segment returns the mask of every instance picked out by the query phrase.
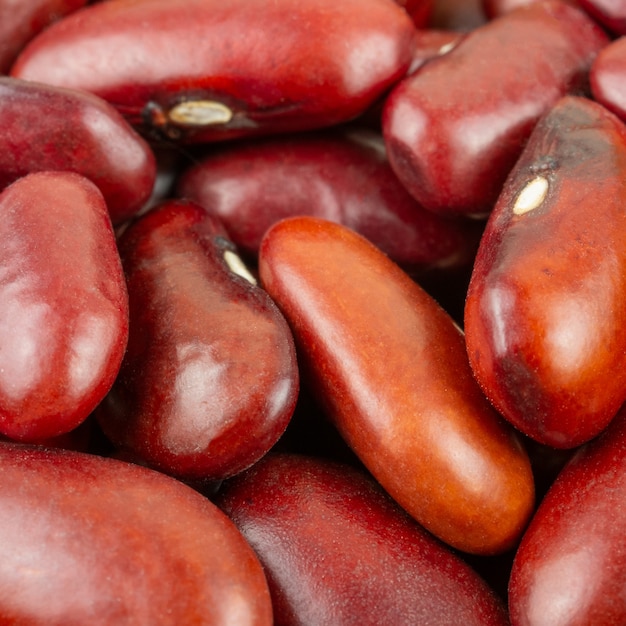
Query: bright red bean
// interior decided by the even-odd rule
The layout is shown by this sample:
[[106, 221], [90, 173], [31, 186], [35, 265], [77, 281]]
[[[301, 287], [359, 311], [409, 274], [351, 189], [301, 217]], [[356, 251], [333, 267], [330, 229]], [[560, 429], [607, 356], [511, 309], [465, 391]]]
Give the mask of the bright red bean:
[[332, 624], [336, 626], [413, 626], [420, 624], [483, 626], [504, 626], [509, 623], [503, 603], [467, 564], [423, 529], [389, 498], [370, 476], [347, 465], [298, 455], [270, 454], [245, 473], [226, 482], [216, 497], [216, 502], [236, 524], [262, 562], [272, 597], [275, 626], [302, 624]]
[[78, 172], [96, 184], [104, 196], [112, 221], [116, 224], [128, 219], [142, 208], [151, 196], [156, 177], [155, 157], [149, 146], [120, 115], [114, 108], [103, 100], [90, 94], [7, 77], [0, 78], [0, 189], [29, 172], [52, 170]]
[[613, 626], [626, 623], [626, 599], [624, 595], [624, 582], [626, 578], [626, 548], [624, 542], [626, 531], [626, 410], [622, 409], [605, 433], [579, 450], [555, 481], [540, 505], [517, 551], [510, 577], [509, 604], [513, 626]]
[[351, 131], [328, 131], [220, 145], [183, 173], [178, 182], [178, 194], [197, 202], [220, 219], [237, 247], [256, 262], [261, 239], [266, 230], [279, 219], [297, 215], [313, 215], [344, 224], [368, 238], [405, 269], [413, 273], [431, 269], [469, 266], [474, 257], [482, 227], [471, 222], [442, 218], [422, 208], [406, 190], [390, 168], [380, 134], [355, 129]]
[[97, 418], [110, 440], [159, 470], [185, 479], [220, 479], [243, 470], [264, 455], [278, 439], [289, 422], [297, 398], [299, 378], [292, 336], [285, 320], [266, 292], [241, 275], [240, 261], [221, 224], [196, 204], [170, 201], [142, 216], [123, 233], [118, 243], [128, 286], [130, 306], [130, 338], [120, 373], [110, 393], [97, 410]]
[[516, 544], [533, 508], [534, 487], [528, 459], [512, 429], [499, 418], [480, 391], [470, 371], [462, 332], [427, 293], [375, 246], [346, 227], [319, 218], [297, 217], [281, 221], [269, 229], [261, 245], [259, 268], [262, 284], [281, 308], [294, 333], [304, 380], [349, 445], [389, 494], [418, 521], [444, 541], [461, 550], [485, 554], [508, 550]]
[[0, 623], [36, 626], [87, 624], [94, 626], [115, 626], [135, 624], [158, 626], [204, 625], [209, 626], [270, 626], [272, 622], [271, 598], [260, 562], [236, 527], [214, 504], [186, 485], [143, 467], [93, 455], [0, 442], [0, 537]]
[[586, 85], [589, 68], [598, 51], [608, 43], [608, 36], [583, 11], [556, 0], [532, 4], [494, 20], [470, 33], [451, 52], [436, 59], [408, 77], [393, 89], [385, 104], [382, 123], [390, 162], [397, 175], [416, 199], [427, 209], [446, 214], [487, 214], [495, 202], [506, 176], [515, 163], [537, 120], [563, 95], [581, 89]]
[[128, 296], [111, 223], [102, 194], [93, 183], [78, 174], [67, 172], [40, 172], [23, 177], [5, 189], [0, 196], [0, 265], [2, 269], [0, 283], [0, 432], [10, 437], [25, 440], [48, 438], [70, 431], [83, 421], [109, 390], [118, 372], [128, 338]]
[[626, 164], [626, 126], [602, 106], [588, 99], [570, 96], [563, 99], [540, 121], [506, 184], [487, 225], [476, 257], [466, 302], [465, 329], [470, 362], [480, 385], [499, 411], [518, 428], [541, 443], [559, 448], [572, 448], [600, 434], [626, 399], [626, 370], [623, 366], [626, 352]]
[[98, 3], [55, 24], [33, 40], [21, 54], [10, 72], [17, 77], [91, 91], [112, 102], [134, 122], [179, 141], [198, 142], [228, 137], [325, 126], [351, 119], [363, 112], [406, 72], [410, 64], [415, 26], [404, 9], [389, 0], [229, 0], [188, 0], [179, 3], [168, 0], [122, 0]]

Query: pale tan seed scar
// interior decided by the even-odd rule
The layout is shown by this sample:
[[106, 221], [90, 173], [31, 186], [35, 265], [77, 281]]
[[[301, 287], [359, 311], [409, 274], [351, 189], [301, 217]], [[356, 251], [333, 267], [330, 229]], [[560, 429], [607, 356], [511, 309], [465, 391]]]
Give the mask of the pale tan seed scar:
[[522, 215], [531, 211], [537, 208], [545, 201], [549, 187], [549, 180], [542, 176], [537, 176], [526, 184], [519, 193], [513, 206], [513, 213], [517, 215]]
[[249, 271], [240, 257], [235, 253], [229, 250], [225, 250], [223, 255], [225, 261], [232, 272], [245, 279], [252, 284], [256, 285], [257, 281]]
[[221, 124], [226, 124], [232, 119], [233, 113], [231, 109], [219, 102], [207, 100], [198, 100], [181, 102], [168, 111], [168, 118], [171, 123], [183, 126], [205, 126]]

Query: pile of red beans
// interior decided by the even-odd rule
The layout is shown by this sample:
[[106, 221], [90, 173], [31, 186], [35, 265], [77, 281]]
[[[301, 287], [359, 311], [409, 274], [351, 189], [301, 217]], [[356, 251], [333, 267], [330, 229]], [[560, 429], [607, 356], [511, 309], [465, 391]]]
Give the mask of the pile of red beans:
[[615, 0], [50, 0], [0, 0], [0, 624], [181, 626], [626, 625], [626, 147], [626, 2]]

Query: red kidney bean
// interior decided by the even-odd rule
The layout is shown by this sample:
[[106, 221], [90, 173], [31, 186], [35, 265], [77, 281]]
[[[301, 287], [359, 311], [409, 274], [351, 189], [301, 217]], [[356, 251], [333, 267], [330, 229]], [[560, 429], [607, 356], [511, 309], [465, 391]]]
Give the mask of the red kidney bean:
[[15, 439], [34, 440], [51, 437], [70, 431], [83, 421], [107, 393], [118, 372], [128, 337], [128, 297], [112, 227], [102, 195], [94, 184], [78, 174], [66, 172], [42, 172], [28, 175], [8, 186], [0, 196], [0, 265], [2, 269], [0, 286], [0, 433]]
[[103, 626], [126, 624], [156, 624], [164, 626], [191, 624], [266, 626], [272, 625], [271, 601], [267, 584], [260, 562], [236, 527], [214, 504], [189, 487], [166, 476], [138, 466], [93, 455], [0, 442], [0, 465], [3, 477], [0, 488], [0, 621], [4, 624], [28, 624], [34, 626], [76, 624]]
[[88, 178], [97, 185], [104, 196], [112, 221], [117, 224], [127, 219], [140, 210], [150, 197], [156, 178], [155, 157], [149, 146], [120, 115], [112, 106], [92, 94], [6, 77], [0, 77], [0, 189], [30, 172], [47, 170], [74, 171]]
[[569, 96], [559, 101], [539, 123], [506, 184], [487, 225], [475, 262], [466, 302], [465, 327], [469, 357], [475, 376], [496, 408], [519, 429], [540, 442], [558, 448], [572, 448], [600, 434], [626, 399], [626, 371], [622, 365], [626, 350], [626, 214], [626, 126], [602, 106], [590, 100]]
[[422, 29], [416, 33], [413, 59], [407, 74], [411, 74], [415, 72], [428, 62], [451, 51], [464, 38], [465, 33], [450, 30]]
[[434, 5], [434, 0], [395, 0], [398, 5], [402, 6], [411, 17], [414, 23], [418, 28], [422, 29], [427, 27]]
[[554, 482], [535, 515], [516, 554], [510, 578], [509, 601], [512, 626], [574, 626], [583, 625], [606, 626], [626, 623], [626, 600], [624, 596], [624, 580], [626, 576], [626, 552], [623, 539], [626, 532], [626, 411], [622, 408], [612, 424], [600, 437], [579, 450]]
[[131, 120], [175, 140], [190, 142], [200, 142], [228, 137], [320, 127], [351, 119], [363, 112], [406, 72], [410, 64], [415, 27], [405, 10], [389, 0], [277, 0], [269, 3], [264, 0], [187, 0], [182, 4], [164, 0], [122, 0], [97, 4], [59, 22], [35, 38], [20, 55], [11, 71], [13, 76], [94, 92], [117, 106]]
[[[539, 2], [543, 2], [545, 0], [482, 0], [483, 9], [488, 19], [494, 19], [521, 7]], [[574, 5], [581, 4], [576, 0], [561, 0], [564, 2]]]
[[443, 541], [463, 551], [490, 555], [514, 547], [533, 508], [534, 488], [528, 458], [513, 431], [496, 414], [478, 388], [468, 364], [462, 332], [432, 298], [370, 242], [344, 226], [307, 216], [284, 219], [269, 229], [261, 244], [259, 270], [262, 284], [287, 317], [296, 341], [303, 378], [353, 451], [384, 488], [410, 514]]
[[96, 412], [101, 427], [115, 445], [128, 449], [156, 469], [189, 480], [218, 480], [242, 470], [258, 460], [276, 442], [288, 424], [296, 402], [299, 378], [292, 336], [286, 322], [266, 293], [246, 277], [241, 262], [220, 223], [194, 203], [167, 201], [143, 216], [122, 233], [118, 243], [129, 291], [130, 311], [130, 334], [127, 352], [112, 390]]
[[221, 145], [184, 172], [178, 181], [178, 194], [196, 201], [221, 220], [234, 244], [252, 260], [256, 261], [260, 242], [265, 231], [281, 218], [297, 215], [314, 215], [344, 224], [368, 238], [408, 271], [420, 272], [430, 268], [469, 266], [475, 254], [482, 225], [439, 217], [423, 209], [405, 189], [389, 166], [381, 136], [377, 133], [357, 129], [353, 131], [329, 131]]
[[514, 164], [537, 120], [564, 94], [580, 89], [586, 82], [589, 68], [598, 51], [609, 42], [606, 34], [582, 11], [558, 1], [546, 1], [516, 10], [473, 31], [448, 54], [433, 61], [401, 82], [392, 90], [383, 110], [383, 129], [391, 165], [405, 186], [425, 208], [444, 214], [486, 214], [491, 210], [506, 176]]
[[626, 122], [626, 35], [613, 41], [600, 52], [592, 65], [590, 72], [590, 78], [591, 92], [594, 99]]
[[603, 26], [614, 34], [619, 35], [626, 35], [626, 0], [576, 0], [581, 7]]
[[507, 625], [508, 621], [504, 606], [487, 585], [468, 565], [425, 531], [386, 495], [375, 481], [365, 473], [339, 463], [290, 454], [270, 454], [243, 474], [227, 482], [218, 493], [216, 502], [234, 522], [255, 551], [266, 573], [272, 598], [275, 626], [306, 624], [415, 626], [421, 624]]
[[85, 6], [89, 0], [1, 0], [0, 5], [0, 74], [6, 74], [18, 55], [28, 42], [36, 35], [54, 22]]

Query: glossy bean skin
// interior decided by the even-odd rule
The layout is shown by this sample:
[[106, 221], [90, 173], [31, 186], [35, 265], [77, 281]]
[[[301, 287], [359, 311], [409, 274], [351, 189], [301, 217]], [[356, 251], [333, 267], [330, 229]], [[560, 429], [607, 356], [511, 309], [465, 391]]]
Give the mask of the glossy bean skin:
[[40, 172], [23, 177], [5, 189], [0, 196], [0, 238], [3, 242], [0, 254], [0, 432], [8, 437], [28, 441], [52, 437], [68, 432], [80, 424], [108, 392], [118, 372], [128, 338], [128, 296], [111, 223], [103, 197], [95, 185], [78, 174], [66, 172]]
[[532, 4], [511, 12], [476, 29], [449, 53], [433, 61], [401, 82], [392, 91], [383, 108], [382, 125], [391, 165], [405, 186], [425, 208], [444, 214], [484, 215], [489, 213], [510, 170], [516, 161], [537, 120], [562, 96], [585, 87], [589, 68], [599, 50], [608, 43], [608, 37], [597, 24], [582, 11], [562, 2], [549, 1]]
[[[562, 99], [538, 125], [508, 181], [486, 227], [475, 262], [466, 301], [465, 327], [470, 363], [483, 390], [501, 413], [522, 431], [539, 442], [558, 448], [572, 448], [600, 434], [626, 399], [626, 372], [623, 366], [626, 353], [626, 308], [623, 295], [626, 290], [626, 219], [623, 209], [626, 199], [626, 126], [605, 108], [590, 100], [571, 96]], [[531, 184], [539, 184], [544, 191], [524, 208], [523, 195]]]
[[116, 105], [133, 122], [176, 141], [201, 142], [228, 137], [320, 127], [351, 119], [363, 112], [406, 72], [410, 63], [415, 26], [404, 9], [389, 0], [346, 0], [339, 3], [332, 0], [280, 0], [268, 3], [263, 0], [188, 0], [182, 4], [164, 0], [123, 0], [96, 4], [52, 26], [30, 43], [18, 58], [10, 73], [14, 76], [93, 92]]
[[241, 471], [259, 459], [276, 442], [288, 424], [297, 398], [299, 382], [293, 339], [284, 318], [264, 290], [232, 270], [229, 264], [235, 250], [219, 222], [194, 203], [166, 201], [133, 223], [119, 238], [118, 244], [128, 286], [130, 307], [130, 333], [128, 347], [117, 381], [96, 412], [99, 423], [112, 442], [160, 471], [187, 480], [218, 480]]
[[[485, 14], [488, 19], [493, 19], [501, 16], [513, 10], [538, 2], [542, 2], [544, 0], [482, 0], [482, 4]], [[561, 0], [573, 5], [581, 4], [576, 0]]]
[[429, 269], [469, 266], [474, 256], [481, 230], [476, 223], [441, 218], [422, 208], [406, 190], [390, 168], [380, 134], [359, 129], [342, 132], [338, 130], [270, 138], [219, 146], [181, 175], [177, 190], [178, 196], [196, 201], [221, 220], [236, 246], [255, 263], [263, 234], [273, 223], [283, 218], [298, 215], [312, 215], [344, 224], [365, 236], [409, 272], [419, 273]]
[[262, 562], [271, 592], [275, 626], [321, 624], [364, 626], [386, 624], [401, 626], [428, 625], [506, 626], [508, 619], [503, 604], [479, 576], [453, 552], [436, 540], [396, 505], [368, 474], [340, 463], [292, 454], [270, 454], [249, 470], [225, 483], [214, 500], [239, 528]]
[[626, 412], [622, 408], [614, 421], [600, 437], [579, 449], [548, 491], [525, 534], [514, 560], [509, 587], [509, 604], [513, 626], [581, 626], [591, 624], [595, 626], [613, 626], [626, 623], [626, 601], [624, 597], [624, 582], [626, 575], [626, 551], [623, 546], [626, 529], [626, 511], [624, 505], [626, 494]]
[[624, 86], [626, 82], [626, 35], [614, 40], [598, 54], [590, 70], [590, 84], [593, 98], [626, 122], [626, 90]]
[[0, 442], [0, 466], [3, 476], [0, 493], [0, 621], [4, 624], [28, 624], [34, 626], [65, 626], [69, 624], [178, 626], [182, 624], [262, 626], [272, 625], [271, 601], [265, 577], [258, 560], [236, 527], [214, 504], [188, 486], [149, 469], [94, 455]]
[[626, 1], [622, 0], [577, 0], [581, 7], [609, 31], [618, 36], [626, 35]]
[[155, 158], [149, 146], [112, 106], [92, 94], [6, 77], [0, 77], [0, 189], [30, 172], [52, 170], [77, 172], [93, 181], [103, 194], [113, 223], [117, 224], [129, 218], [141, 209], [150, 197], [156, 178]]
[[81, 8], [87, 4], [88, 0], [1, 0], [0, 5], [0, 74], [8, 73], [14, 61], [25, 45], [36, 35], [55, 21]]
[[445, 542], [467, 552], [490, 554], [510, 549], [519, 538], [533, 506], [534, 487], [528, 459], [515, 434], [496, 414], [480, 391], [469, 368], [462, 333], [449, 316], [413, 280], [368, 241], [344, 226], [310, 216], [285, 219], [272, 227], [262, 241], [259, 262], [260, 281], [284, 313], [294, 333], [303, 380], [357, 456], [392, 497], [420, 523]]

